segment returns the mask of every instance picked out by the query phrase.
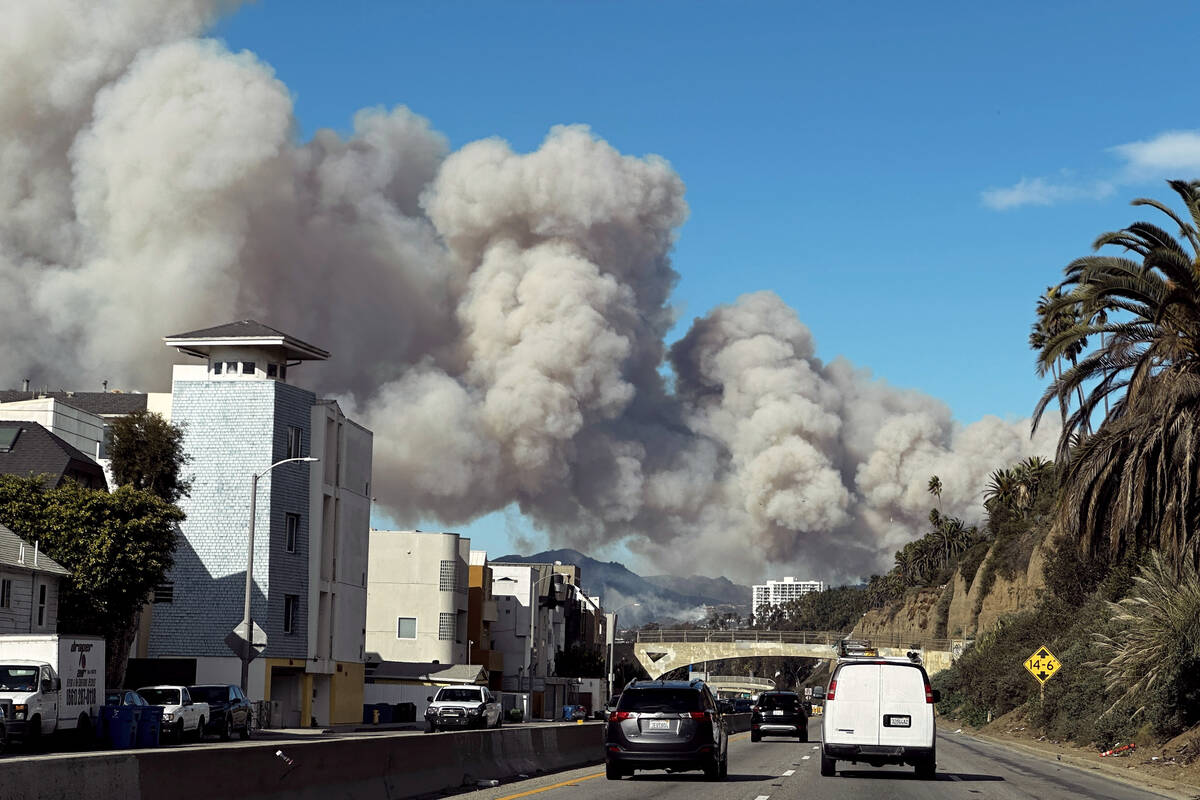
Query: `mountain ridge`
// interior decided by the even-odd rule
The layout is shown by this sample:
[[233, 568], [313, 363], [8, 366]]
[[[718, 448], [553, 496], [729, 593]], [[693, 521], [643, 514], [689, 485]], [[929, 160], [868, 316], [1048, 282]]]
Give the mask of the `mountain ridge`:
[[[724, 577], [712, 578], [701, 576], [680, 577], [660, 575], [647, 578], [636, 574], [617, 561], [603, 562], [569, 548], [543, 551], [529, 556], [511, 554], [488, 561], [494, 563], [552, 563], [556, 561], [581, 567], [581, 586], [591, 595], [598, 595], [607, 610], [620, 609], [619, 625], [637, 626], [652, 622], [663, 623], [697, 621], [706, 615], [708, 606], [743, 605], [748, 612], [750, 601], [750, 587], [741, 587]], [[633, 603], [640, 605], [621, 609]]]

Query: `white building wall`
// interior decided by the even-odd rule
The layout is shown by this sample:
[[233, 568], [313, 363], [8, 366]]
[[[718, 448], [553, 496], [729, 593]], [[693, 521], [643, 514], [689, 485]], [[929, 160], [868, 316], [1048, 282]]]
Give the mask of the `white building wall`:
[[308, 618], [311, 671], [333, 674], [337, 662], [361, 662], [365, 655], [365, 635], [371, 475], [373, 439], [371, 432], [348, 419], [333, 401], [319, 401], [312, 409], [311, 429], [312, 433], [311, 453], [323, 459], [312, 470], [309, 497], [309, 561], [308, 608], [315, 610]]
[[492, 593], [497, 606], [497, 619], [491, 627], [494, 649], [504, 653], [504, 675], [502, 688], [508, 691], [519, 691], [522, 684], [527, 689], [529, 685], [530, 643], [530, 610], [532, 606], [531, 590], [534, 570], [529, 567], [492, 565]]
[[41, 398], [28, 400], [0, 403], [0, 421], [26, 421], [35, 422], [94, 459], [104, 458], [103, 448], [105, 424], [103, 417], [79, 409], [53, 398]]
[[[470, 540], [453, 533], [371, 530], [367, 574], [366, 649], [369, 660], [452, 663], [466, 663], [465, 617], [467, 612], [467, 575]], [[416, 639], [398, 639], [399, 617], [416, 618]], [[444, 588], [441, 569], [443, 562], [453, 563], [456, 573], [450, 588]], [[442, 614], [450, 615], [454, 628], [450, 638], [441, 638]], [[457, 624], [461, 614], [463, 629]]]

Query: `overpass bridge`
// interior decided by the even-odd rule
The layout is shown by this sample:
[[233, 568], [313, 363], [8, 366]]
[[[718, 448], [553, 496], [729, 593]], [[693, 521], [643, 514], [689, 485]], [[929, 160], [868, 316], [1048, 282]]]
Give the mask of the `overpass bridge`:
[[[632, 642], [634, 655], [653, 680], [677, 668], [705, 662], [738, 658], [772, 656], [834, 660], [839, 658], [835, 645], [852, 635], [843, 632], [691, 629], [637, 631]], [[965, 640], [935, 639], [917, 639], [899, 636], [852, 637], [867, 642], [883, 657], [905, 657], [908, 652], [918, 650], [930, 676], [948, 668], [966, 644]]]

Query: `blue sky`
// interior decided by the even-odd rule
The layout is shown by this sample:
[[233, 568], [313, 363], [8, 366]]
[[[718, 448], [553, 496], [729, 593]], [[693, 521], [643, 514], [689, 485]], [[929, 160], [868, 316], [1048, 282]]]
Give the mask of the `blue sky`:
[[[213, 33], [235, 50], [248, 49], [272, 67], [293, 93], [302, 140], [324, 126], [348, 133], [357, 109], [405, 105], [428, 119], [456, 148], [476, 139], [500, 136], [521, 152], [536, 148], [553, 124], [585, 123], [624, 153], [667, 158], [686, 183], [691, 216], [680, 232], [673, 264], [681, 277], [674, 296], [681, 333], [694, 317], [750, 291], [777, 291], [813, 331], [821, 358], [844, 357], [896, 385], [918, 389], [944, 400], [963, 423], [988, 415], [1027, 417], [1045, 384], [1034, 373], [1027, 338], [1035, 299], [1071, 259], [1086, 253], [1096, 235], [1148, 215], [1127, 205], [1138, 195], [1170, 200], [1164, 178], [1200, 178], [1193, 52], [1200, 6], [1163, 2], [1137, 12], [1118, 3], [993, 4], [598, 2], [330, 2], [261, 0], [224, 19]], [[464, 529], [492, 553], [510, 549], [505, 526], [526, 527], [516, 514], [496, 514]], [[431, 522], [393, 521], [402, 527], [437, 525]]]

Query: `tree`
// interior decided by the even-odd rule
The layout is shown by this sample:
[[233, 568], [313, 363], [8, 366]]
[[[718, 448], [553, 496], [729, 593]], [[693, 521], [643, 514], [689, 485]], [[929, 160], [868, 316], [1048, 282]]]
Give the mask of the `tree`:
[[1190, 563], [1185, 562], [1177, 572], [1160, 553], [1152, 552], [1134, 582], [1133, 592], [1120, 602], [1108, 604], [1117, 630], [1111, 635], [1095, 634], [1104, 659], [1098, 663], [1110, 695], [1116, 698], [1109, 712], [1124, 700], [1132, 700], [1137, 706], [1136, 715], [1155, 702], [1173, 717], [1166, 727], [1180, 729], [1192, 725], [1200, 714], [1200, 577]]
[[[1053, 380], [1034, 410], [1034, 428], [1050, 401], [1068, 407], [1075, 394], [1083, 399], [1062, 425], [1056, 458], [1062, 470], [1063, 497], [1054, 520], [1054, 532], [1078, 543], [1085, 552], [1114, 562], [1147, 547], [1161, 548], [1177, 570], [1183, 561], [1200, 562], [1200, 548], [1192, 533], [1200, 519], [1200, 491], [1193, 467], [1200, 455], [1200, 234], [1200, 182], [1170, 181], [1169, 185], [1184, 202], [1190, 222], [1156, 200], [1138, 199], [1133, 203], [1158, 209], [1178, 227], [1182, 242], [1152, 223], [1139, 222], [1097, 238], [1094, 250], [1116, 245], [1135, 257], [1095, 254], [1075, 260], [1067, 267], [1059, 296], [1050, 303], [1049, 315], [1059, 308], [1076, 307], [1087, 310], [1076, 323], [1047, 338], [1038, 355], [1039, 372], [1067, 353], [1086, 346], [1087, 336], [1099, 335], [1101, 344]], [[1095, 435], [1087, 435], [1089, 421], [1100, 404], [1111, 401], [1110, 410]], [[1101, 317], [1094, 309], [1111, 311]]]
[[941, 480], [936, 474], [930, 477], [927, 488], [930, 494], [937, 497], [939, 511], [941, 505], [940, 501], [943, 488]]
[[189, 494], [191, 482], [182, 476], [182, 469], [191, 459], [183, 450], [183, 432], [181, 427], [172, 424], [155, 412], [139, 411], [117, 419], [110, 426], [112, 439], [109, 448], [114, 478], [118, 486], [130, 486], [148, 491], [170, 503], [175, 503]]
[[100, 635], [106, 639], [106, 678], [110, 686], [122, 686], [129, 649], [138, 626], [141, 609], [154, 587], [163, 581], [172, 564], [178, 524], [185, 517], [178, 508], [149, 492], [122, 485], [114, 492], [86, 489], [71, 481], [53, 490], [44, 488], [39, 477], [26, 478], [0, 475], [0, 521], [28, 542], [38, 541], [42, 551], [72, 572], [64, 582], [59, 607], [59, 628], [65, 632]]

